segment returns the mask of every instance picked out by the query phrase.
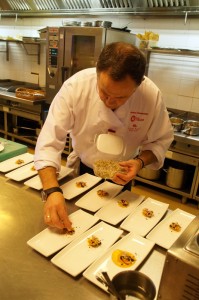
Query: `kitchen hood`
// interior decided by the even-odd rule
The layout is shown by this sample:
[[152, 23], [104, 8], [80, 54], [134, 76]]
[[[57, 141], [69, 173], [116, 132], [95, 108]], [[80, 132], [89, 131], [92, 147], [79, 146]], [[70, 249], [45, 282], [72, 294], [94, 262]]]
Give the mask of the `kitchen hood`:
[[0, 15], [10, 16], [33, 17], [55, 17], [61, 15], [70, 15], [72, 16], [81, 14], [88, 15], [112, 14], [110, 15], [121, 14], [148, 15], [163, 15], [167, 16], [176, 15], [195, 15], [199, 14], [199, 0], [44, 0], [0, 0]]

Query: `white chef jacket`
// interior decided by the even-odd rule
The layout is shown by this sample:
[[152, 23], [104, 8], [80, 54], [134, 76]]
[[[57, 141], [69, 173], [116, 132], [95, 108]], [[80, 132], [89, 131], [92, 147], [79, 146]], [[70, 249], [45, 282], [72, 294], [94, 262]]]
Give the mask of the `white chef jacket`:
[[[173, 139], [173, 131], [161, 93], [158, 88], [149, 78], [145, 77], [142, 83], [125, 103], [114, 111], [106, 107], [101, 100], [97, 91], [97, 77], [95, 68], [89, 68], [77, 73], [65, 81], [59, 92], [57, 94], [51, 104], [47, 118], [43, 126], [37, 141], [35, 152], [35, 166], [37, 170], [41, 169], [47, 166], [54, 166], [59, 172], [61, 163], [61, 154], [64, 148], [66, 140], [66, 136], [69, 132], [72, 139], [73, 152], [68, 156], [67, 165], [73, 167], [78, 158], [87, 166], [92, 168], [95, 160], [104, 159], [127, 160], [133, 158], [140, 148], [143, 150], [151, 150], [157, 158], [158, 162], [152, 164], [150, 168], [157, 169], [163, 165], [165, 154]], [[102, 133], [107, 133], [110, 130], [114, 130], [116, 135], [122, 137], [125, 145], [125, 151], [118, 157], [112, 157], [98, 151], [95, 142], [96, 136]]]

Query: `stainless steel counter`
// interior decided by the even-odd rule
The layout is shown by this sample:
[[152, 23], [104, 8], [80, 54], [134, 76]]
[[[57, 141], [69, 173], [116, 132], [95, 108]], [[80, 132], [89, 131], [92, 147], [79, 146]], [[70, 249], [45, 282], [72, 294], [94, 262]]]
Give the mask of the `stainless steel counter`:
[[35, 100], [21, 99], [23, 98], [16, 97], [14, 92], [1, 91], [0, 89], [0, 99], [3, 99], [11, 101], [33, 106], [35, 105], [42, 104], [46, 101], [45, 99]]
[[[46, 227], [43, 221], [43, 204], [41, 201], [39, 192], [27, 187], [22, 183], [15, 182], [7, 178], [2, 174], [0, 174], [0, 184], [1, 188], [0, 195], [0, 274], [0, 296], [1, 300], [9, 300], [13, 299], [18, 300], [26, 299], [31, 300], [49, 300], [53, 299], [60, 300], [88, 300], [109, 299], [109, 295], [105, 292], [81, 276], [74, 278], [55, 266], [49, 260], [53, 257], [46, 258], [35, 251], [27, 245], [27, 241]], [[155, 248], [152, 252], [147, 260], [140, 266], [140, 270], [149, 276], [154, 282], [158, 290], [161, 275], [165, 258], [165, 251], [159, 248]], [[77, 209], [74, 204], [74, 200], [67, 203], [70, 214]]]

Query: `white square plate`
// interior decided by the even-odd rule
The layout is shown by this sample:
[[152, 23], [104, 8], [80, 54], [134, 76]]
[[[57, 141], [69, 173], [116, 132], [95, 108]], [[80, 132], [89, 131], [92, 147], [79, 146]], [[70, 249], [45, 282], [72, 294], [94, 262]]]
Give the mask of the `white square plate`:
[[[86, 209], [90, 211], [95, 212], [105, 205], [109, 203], [109, 200], [116, 196], [121, 190], [122, 190], [123, 186], [119, 185], [106, 181], [94, 188], [86, 194], [74, 204], [82, 208]], [[97, 193], [98, 190], [102, 190], [106, 192], [108, 192], [109, 195], [104, 197], [100, 197]]]
[[[37, 190], [41, 190], [42, 189], [42, 185], [39, 175], [38, 175], [24, 182], [25, 185], [29, 187], [33, 188]], [[68, 175], [72, 172], [73, 172], [73, 169], [63, 166], [61, 166], [61, 168], [60, 172], [57, 177], [58, 181], [62, 179]]]
[[[153, 248], [155, 244], [154, 242], [148, 243], [148, 240], [140, 236], [133, 233], [130, 233], [124, 237], [107, 250], [105, 254], [95, 261], [83, 274], [83, 276], [107, 292], [107, 288], [96, 279], [96, 275], [100, 275], [101, 271], [106, 271], [111, 279], [118, 273], [123, 271], [134, 270], [137, 268], [150, 252]], [[113, 262], [112, 258], [112, 254], [116, 249], [132, 253], [135, 256], [136, 260], [134, 264], [127, 268], [123, 268], [118, 266]]]
[[33, 176], [38, 173], [37, 172], [37, 171], [31, 168], [35, 167], [34, 166], [34, 162], [27, 164], [21, 167], [6, 174], [4, 175], [8, 178], [17, 181], [21, 181]]
[[[55, 256], [52, 258], [51, 262], [68, 273], [73, 276], [77, 276], [87, 268], [90, 264], [104, 253], [121, 235], [123, 231], [116, 228], [103, 222], [101, 222], [96, 225], [84, 233], [76, 239], [63, 249]], [[89, 247], [87, 239], [94, 235], [101, 241], [101, 245], [96, 248], [92, 247]]]
[[[102, 180], [101, 178], [96, 176], [86, 173], [82, 175], [75, 178], [60, 186], [62, 188], [63, 192], [63, 194], [66, 200], [70, 200], [75, 197], [86, 191]], [[76, 182], [81, 182], [79, 181], [86, 182], [86, 186], [84, 187], [78, 187], [76, 186]]]
[[[183, 232], [192, 221], [195, 217], [195, 216], [180, 209], [176, 209], [166, 217], [147, 235], [147, 239], [153, 241], [158, 245], [166, 249], [169, 249], [172, 245]], [[181, 230], [178, 232], [171, 230], [169, 226], [172, 222], [176, 223], [176, 222], [181, 226]]]
[[43, 255], [47, 257], [51, 255], [59, 250], [64, 247], [92, 226], [99, 220], [97, 217], [93, 216], [90, 214], [81, 210], [77, 210], [77, 211], [69, 215], [69, 217], [72, 223], [72, 225], [75, 231], [75, 233], [71, 235], [64, 233], [60, 230], [55, 228], [51, 228], [49, 227], [45, 229], [35, 236], [28, 241], [27, 242], [28, 245]]
[[[0, 171], [5, 173], [18, 168], [22, 167], [24, 165], [29, 163], [33, 161], [34, 157], [33, 154], [27, 153], [25, 153], [11, 158], [4, 161], [0, 163]], [[24, 161], [24, 162], [20, 164], [18, 164], [15, 162], [19, 159]]]
[[4, 149], [4, 146], [0, 141], [0, 151], [1, 153]]
[[[113, 225], [116, 225], [130, 214], [140, 203], [144, 200], [145, 196], [139, 195], [134, 193], [127, 190], [118, 195], [114, 198], [109, 201], [108, 204], [103, 207], [98, 211], [97, 211], [95, 215], [100, 218], [100, 219]], [[126, 207], [119, 205], [118, 202], [120, 200], [124, 200], [128, 201], [128, 206]]]
[[[159, 201], [155, 200], [151, 198], [148, 198], [138, 206], [122, 223], [120, 227], [123, 229], [131, 232], [132, 231], [142, 236], [144, 236], [157, 224], [167, 211], [169, 204], [163, 203]], [[150, 218], [145, 217], [143, 214], [143, 209], [146, 208], [153, 211], [154, 215]]]

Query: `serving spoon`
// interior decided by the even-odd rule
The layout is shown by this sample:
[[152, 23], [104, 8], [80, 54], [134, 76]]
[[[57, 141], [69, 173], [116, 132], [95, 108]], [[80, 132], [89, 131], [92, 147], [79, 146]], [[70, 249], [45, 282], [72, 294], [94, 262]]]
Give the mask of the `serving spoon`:
[[119, 294], [111, 280], [107, 272], [106, 271], [102, 271], [101, 273], [103, 276], [105, 280], [110, 291], [113, 295], [114, 296], [119, 300], [124, 300], [124, 298]]

